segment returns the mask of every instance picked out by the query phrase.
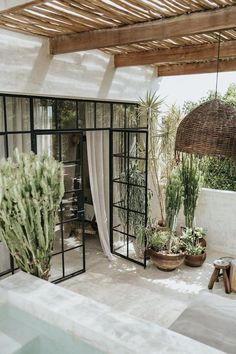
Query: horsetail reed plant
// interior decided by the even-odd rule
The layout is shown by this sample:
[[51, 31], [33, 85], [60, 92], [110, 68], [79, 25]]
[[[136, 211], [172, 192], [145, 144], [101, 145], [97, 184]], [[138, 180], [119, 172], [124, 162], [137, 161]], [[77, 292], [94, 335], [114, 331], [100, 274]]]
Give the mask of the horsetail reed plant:
[[192, 155], [182, 154], [181, 172], [181, 176], [183, 187], [183, 203], [184, 207], [185, 225], [188, 228], [193, 228], [194, 217], [198, 199], [201, 187], [203, 183], [203, 175], [201, 163], [200, 159]]
[[0, 238], [5, 244], [9, 250], [19, 268], [24, 271], [46, 280], [48, 279], [50, 270], [50, 263], [53, 249], [55, 225], [59, 206], [64, 193], [63, 170], [63, 166], [53, 158], [46, 156], [39, 156], [32, 153], [27, 154], [19, 153], [16, 149], [13, 159], [1, 160], [0, 165]]

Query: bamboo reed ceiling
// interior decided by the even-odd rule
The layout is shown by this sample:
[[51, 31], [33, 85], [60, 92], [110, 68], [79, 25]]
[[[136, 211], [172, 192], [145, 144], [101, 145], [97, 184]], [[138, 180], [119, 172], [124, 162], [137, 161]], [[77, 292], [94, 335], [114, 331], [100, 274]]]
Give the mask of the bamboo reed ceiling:
[[[10, 30], [22, 32], [27, 34], [48, 37], [52, 40], [70, 35], [82, 34], [120, 29], [137, 25], [157, 23], [170, 19], [181, 17], [181, 15], [188, 15], [204, 13], [213, 13], [219, 10], [235, 7], [236, 3], [235, 0], [195, 0], [191, 1], [187, 0], [116, 0], [113, 1], [107, 0], [35, 0], [0, 12], [0, 27]], [[97, 47], [107, 53], [117, 56], [117, 66], [125, 66], [124, 64], [119, 65], [119, 56], [130, 54], [132, 59], [132, 54], [155, 51], [158, 54], [165, 50], [188, 47], [217, 45], [219, 35], [219, 31], [207, 31], [203, 33], [189, 34], [187, 30], [185, 35], [175, 37], [140, 41], [139, 40], [129, 41], [120, 44], [115, 41], [113, 45]], [[236, 42], [236, 18], [234, 26], [221, 29], [221, 42]], [[179, 60], [179, 62], [191, 63], [198, 62], [198, 60]], [[168, 55], [166, 61], [157, 65], [169, 64]], [[209, 62], [209, 59], [203, 58], [202, 62]], [[231, 53], [228, 58], [232, 59], [235, 55]], [[148, 64], [155, 64], [155, 59], [153, 60]], [[210, 60], [216, 60], [214, 55]], [[127, 63], [132, 63], [130, 59]], [[175, 66], [178, 62], [176, 59]]]

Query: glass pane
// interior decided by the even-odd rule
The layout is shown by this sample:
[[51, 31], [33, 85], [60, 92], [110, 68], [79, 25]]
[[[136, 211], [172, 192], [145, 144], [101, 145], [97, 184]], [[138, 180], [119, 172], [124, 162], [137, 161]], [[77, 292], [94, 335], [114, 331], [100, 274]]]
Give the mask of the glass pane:
[[3, 97], [0, 97], [0, 130], [1, 132], [4, 131], [4, 114], [3, 101]]
[[140, 262], [143, 262], [144, 260], [144, 247], [140, 246], [139, 242], [138, 244], [136, 240], [136, 239], [132, 237], [128, 237], [128, 252], [129, 258], [136, 260]]
[[61, 160], [64, 161], [77, 161], [81, 159], [81, 153], [82, 149], [81, 142], [82, 144], [81, 134], [77, 134], [75, 133], [73, 134], [63, 134], [61, 137]]
[[127, 164], [127, 160], [123, 158], [115, 157], [113, 157], [113, 180], [124, 181], [122, 182], [127, 182], [128, 178], [128, 169], [126, 168]]
[[5, 152], [5, 140], [4, 136], [0, 136], [0, 159], [3, 158], [5, 158], [6, 157]]
[[55, 279], [61, 278], [63, 274], [62, 273], [62, 255], [60, 254], [52, 257], [51, 262], [51, 267], [50, 276], [49, 280], [52, 281], [57, 280]]
[[[139, 160], [131, 159], [129, 162], [129, 183], [133, 185], [141, 186], [145, 186], [146, 184], [146, 161], [144, 160]], [[135, 192], [143, 193], [143, 189], [145, 188], [141, 187], [143, 188], [138, 189]]]
[[29, 131], [30, 129], [30, 103], [29, 98], [7, 97], [6, 98], [6, 105], [7, 123], [7, 127], [8, 131]]
[[67, 221], [77, 219], [79, 215], [78, 212], [79, 211], [81, 212], [83, 209], [83, 198], [81, 198], [80, 193], [81, 192], [74, 192], [72, 193], [66, 193], [63, 198], [62, 204], [63, 212], [63, 221]]
[[110, 103], [96, 103], [96, 128], [109, 128], [111, 124], [110, 125], [111, 117], [111, 108]]
[[115, 207], [113, 209], [113, 228], [117, 231], [119, 231], [123, 233], [127, 233], [127, 210], [123, 210]]
[[82, 223], [78, 221], [72, 221], [74, 222], [69, 222], [64, 224], [63, 226], [64, 236], [64, 249], [68, 249], [82, 245], [83, 234], [83, 230]]
[[114, 181], [113, 186], [113, 204], [118, 207], [126, 208], [127, 206], [127, 185], [125, 184], [119, 183], [115, 183]]
[[125, 126], [125, 105], [123, 104], [113, 104], [113, 128], [124, 128]]
[[76, 101], [66, 100], [57, 100], [57, 111], [58, 121], [59, 127], [66, 129], [72, 128], [76, 128], [77, 126], [77, 116], [76, 105]]
[[53, 253], [63, 252], [62, 251], [62, 245], [61, 238], [62, 240], [61, 231], [61, 225], [56, 225], [55, 230], [55, 235], [54, 242]]
[[64, 167], [64, 180], [65, 190], [66, 192], [75, 190], [76, 189], [80, 189], [82, 186], [81, 170], [81, 166], [78, 164], [77, 164], [71, 163], [73, 164], [65, 164]]
[[83, 251], [82, 247], [73, 250], [65, 252], [64, 256], [65, 264], [65, 274], [66, 276], [71, 274], [72, 273], [79, 271], [83, 269]]
[[37, 129], [55, 129], [56, 127], [55, 106], [55, 100], [51, 99], [47, 99], [42, 98], [38, 99], [34, 99], [33, 101], [34, 117], [34, 128]]
[[114, 251], [125, 256], [127, 256], [127, 235], [125, 235], [119, 232], [114, 231], [113, 234], [113, 245]]
[[138, 132], [136, 133], [129, 133], [129, 155], [130, 157], [145, 158], [146, 150], [146, 135], [147, 134]]
[[125, 125], [129, 128], [139, 128], [140, 124], [139, 123], [138, 115], [137, 114], [137, 110], [135, 105], [126, 105], [126, 118], [127, 124]]
[[95, 115], [94, 102], [84, 102], [80, 101], [82, 102], [78, 102], [78, 109], [79, 123], [79, 127], [86, 128], [84, 127], [90, 128], [94, 128], [94, 117]]
[[59, 159], [59, 138], [57, 135], [53, 134], [46, 134], [44, 135], [37, 135], [37, 153], [41, 155], [46, 155]]
[[31, 138], [30, 134], [9, 134], [8, 137], [8, 145], [9, 157], [12, 157], [14, 152], [15, 148], [18, 148], [19, 152], [30, 152], [31, 150]]
[[113, 154], [117, 155], [122, 156], [126, 155], [124, 154], [126, 146], [127, 143], [126, 143], [125, 139], [127, 134], [126, 134], [122, 132], [113, 132]]

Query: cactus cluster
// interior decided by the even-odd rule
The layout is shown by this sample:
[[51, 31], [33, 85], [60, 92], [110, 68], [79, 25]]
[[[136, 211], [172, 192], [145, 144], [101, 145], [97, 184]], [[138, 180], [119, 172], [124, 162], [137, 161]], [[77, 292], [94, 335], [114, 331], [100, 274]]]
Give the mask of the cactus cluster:
[[177, 220], [178, 215], [181, 207], [183, 197], [183, 188], [181, 178], [180, 179], [179, 167], [177, 167], [172, 173], [169, 178], [167, 183], [166, 190], [165, 209], [166, 207], [166, 225], [171, 232], [174, 233], [176, 228]]
[[16, 149], [13, 159], [1, 160], [0, 165], [0, 238], [5, 244], [9, 250], [19, 268], [24, 271], [44, 279], [48, 279], [50, 270], [50, 264], [53, 248], [55, 227], [59, 206], [64, 193], [63, 170], [63, 165], [53, 158], [46, 156], [39, 156], [32, 153], [27, 154], [19, 153]]
[[184, 207], [185, 225], [188, 228], [193, 228], [194, 218], [196, 208], [198, 199], [203, 182], [204, 178], [204, 174], [203, 173], [200, 165], [201, 161], [196, 157], [192, 155], [183, 154], [182, 159], [181, 175], [182, 183], [184, 190], [183, 197], [184, 195], [183, 202]]

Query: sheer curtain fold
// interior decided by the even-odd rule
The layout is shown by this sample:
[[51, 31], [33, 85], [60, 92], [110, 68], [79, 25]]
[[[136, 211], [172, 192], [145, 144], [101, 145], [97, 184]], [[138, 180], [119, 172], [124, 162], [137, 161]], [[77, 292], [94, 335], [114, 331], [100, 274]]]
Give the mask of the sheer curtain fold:
[[[100, 130], [101, 131], [87, 131], [86, 133], [88, 162], [90, 185], [93, 202], [94, 210], [98, 227], [99, 237], [104, 254], [111, 260], [114, 258], [110, 250], [109, 223], [109, 150], [109, 132]], [[93, 127], [93, 117], [86, 116], [86, 127], [88, 128]]]

